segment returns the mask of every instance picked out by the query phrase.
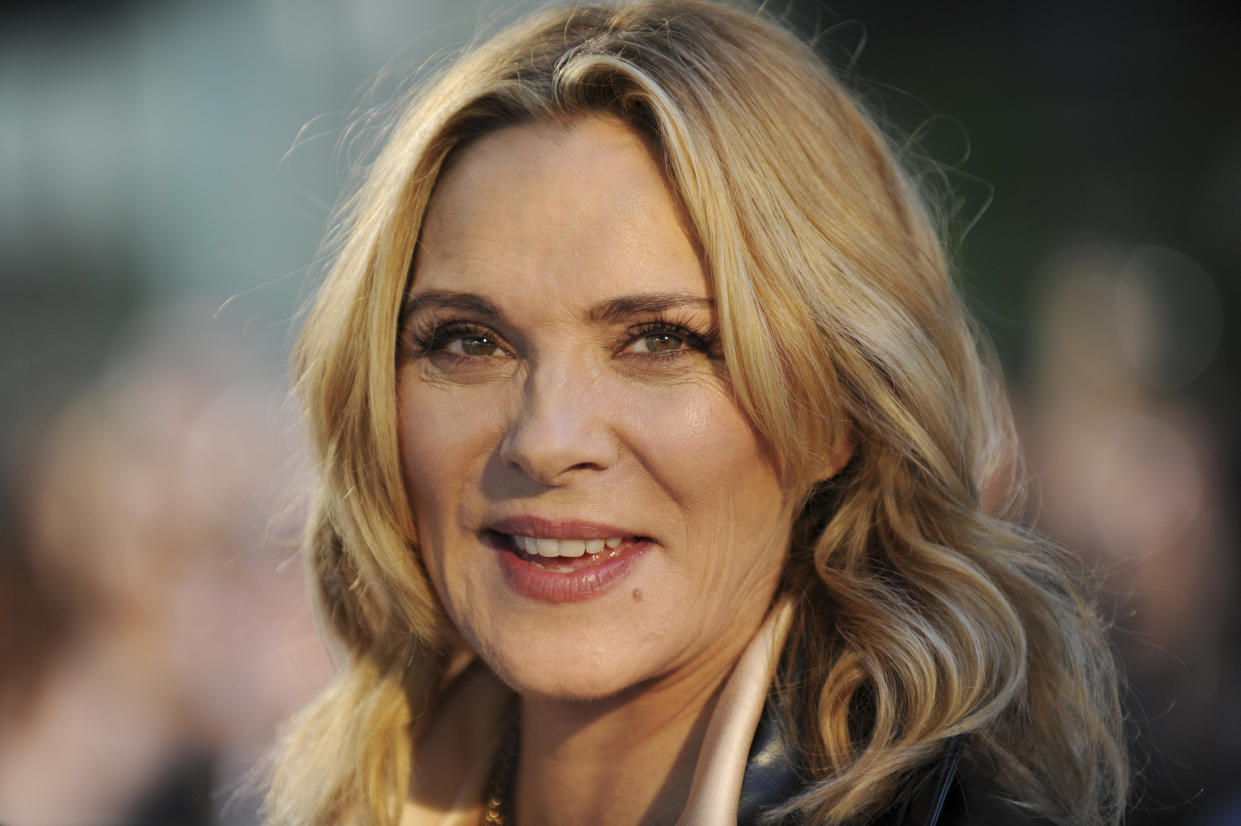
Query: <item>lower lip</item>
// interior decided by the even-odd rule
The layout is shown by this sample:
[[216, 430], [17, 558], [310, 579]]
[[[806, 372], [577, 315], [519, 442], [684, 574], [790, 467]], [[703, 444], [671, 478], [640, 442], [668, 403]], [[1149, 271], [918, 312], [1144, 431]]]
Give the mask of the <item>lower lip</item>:
[[569, 572], [554, 572], [524, 559], [505, 542], [493, 546], [501, 569], [509, 586], [516, 592], [532, 599], [553, 603], [579, 602], [601, 596], [616, 587], [630, 572], [640, 558], [650, 546], [650, 542], [643, 541], [631, 544], [619, 554]]

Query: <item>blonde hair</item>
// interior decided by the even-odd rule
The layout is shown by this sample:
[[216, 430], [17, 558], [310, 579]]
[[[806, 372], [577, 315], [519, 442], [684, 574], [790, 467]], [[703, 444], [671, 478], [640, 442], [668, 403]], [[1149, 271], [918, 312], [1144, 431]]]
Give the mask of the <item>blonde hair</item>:
[[[332, 268], [306, 321], [294, 362], [322, 473], [321, 492], [308, 530], [308, 554], [323, 619], [348, 656], [345, 673], [289, 729], [270, 795], [268, 817], [274, 823], [329, 822], [352, 812], [377, 825], [397, 822], [419, 723], [436, 701], [464, 645], [444, 615], [419, 559], [397, 448], [395, 365], [400, 309], [426, 205], [445, 162], [477, 136], [523, 121], [565, 123], [595, 113], [619, 118], [654, 141], [706, 260], [736, 396], [804, 496], [782, 585], [798, 609], [781, 687], [817, 782], [789, 806], [816, 823], [840, 823], [891, 803], [902, 777], [937, 754], [951, 737], [970, 734], [968, 752], [1018, 802], [1064, 823], [1116, 823], [1127, 787], [1113, 664], [1098, 617], [1051, 546], [1011, 521], [1020, 506], [1020, 476], [1006, 403], [954, 289], [936, 224], [892, 146], [809, 47], [759, 15], [699, 0], [656, 1], [547, 9], [467, 54], [406, 105], [360, 189], [343, 205]], [[815, 481], [842, 432], [856, 447], [846, 471], [824, 484]]]

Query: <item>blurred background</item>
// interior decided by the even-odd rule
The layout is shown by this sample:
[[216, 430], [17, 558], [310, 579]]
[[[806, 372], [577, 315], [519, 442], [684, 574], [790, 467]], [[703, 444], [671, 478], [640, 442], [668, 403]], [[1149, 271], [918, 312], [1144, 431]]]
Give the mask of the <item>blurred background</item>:
[[[256, 799], [240, 782], [269, 744], [275, 724], [326, 681], [332, 671], [312, 625], [295, 548], [309, 478], [286, 378], [287, 353], [324, 223], [358, 151], [345, 127], [422, 64], [531, 6], [472, 0], [47, 0], [40, 4], [5, 3], [0, 42], [0, 822], [7, 824], [254, 824]], [[836, 63], [882, 118], [942, 165], [962, 285], [1001, 354], [1041, 498], [1039, 524], [1099, 570], [1129, 679], [1125, 699], [1134, 727], [1138, 796], [1130, 824], [1241, 824], [1241, 680], [1238, 652], [1238, 336], [1231, 321], [1241, 300], [1241, 6], [1229, 0], [929, 4], [903, 0], [774, 3]]]

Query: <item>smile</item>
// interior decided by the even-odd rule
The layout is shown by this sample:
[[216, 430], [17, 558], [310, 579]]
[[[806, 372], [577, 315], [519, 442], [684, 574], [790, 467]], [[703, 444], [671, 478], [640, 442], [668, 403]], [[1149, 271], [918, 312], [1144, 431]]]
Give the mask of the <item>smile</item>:
[[614, 527], [579, 523], [552, 522], [540, 519], [523, 518], [498, 522], [485, 531], [485, 540], [497, 553], [498, 561], [508, 583], [518, 592], [540, 601], [573, 602], [601, 595], [625, 577], [654, 542], [648, 537], [626, 534]]
[[573, 558], [602, 553], [605, 547], [609, 549], [616, 549], [623, 541], [623, 537], [613, 537], [590, 539], [591, 540], [544, 538], [514, 535], [509, 538], [515, 547], [530, 556], [538, 556], [546, 558], [563, 557]]
[[650, 541], [647, 537], [627, 536], [614, 536], [603, 538], [581, 539], [562, 539], [551, 537], [539, 537], [516, 534], [493, 533], [497, 545], [508, 550], [522, 562], [557, 574], [567, 574], [598, 566], [622, 556]]

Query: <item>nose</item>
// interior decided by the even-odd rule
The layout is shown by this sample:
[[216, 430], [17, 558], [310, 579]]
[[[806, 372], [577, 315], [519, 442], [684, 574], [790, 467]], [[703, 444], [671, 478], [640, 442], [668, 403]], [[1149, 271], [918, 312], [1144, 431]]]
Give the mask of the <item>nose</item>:
[[607, 410], [609, 405], [602, 391], [602, 382], [580, 366], [561, 364], [533, 369], [526, 378], [519, 408], [515, 411], [501, 445], [501, 456], [506, 464], [518, 468], [543, 485], [561, 486], [576, 474], [585, 471], [607, 469], [617, 460], [618, 448]]

